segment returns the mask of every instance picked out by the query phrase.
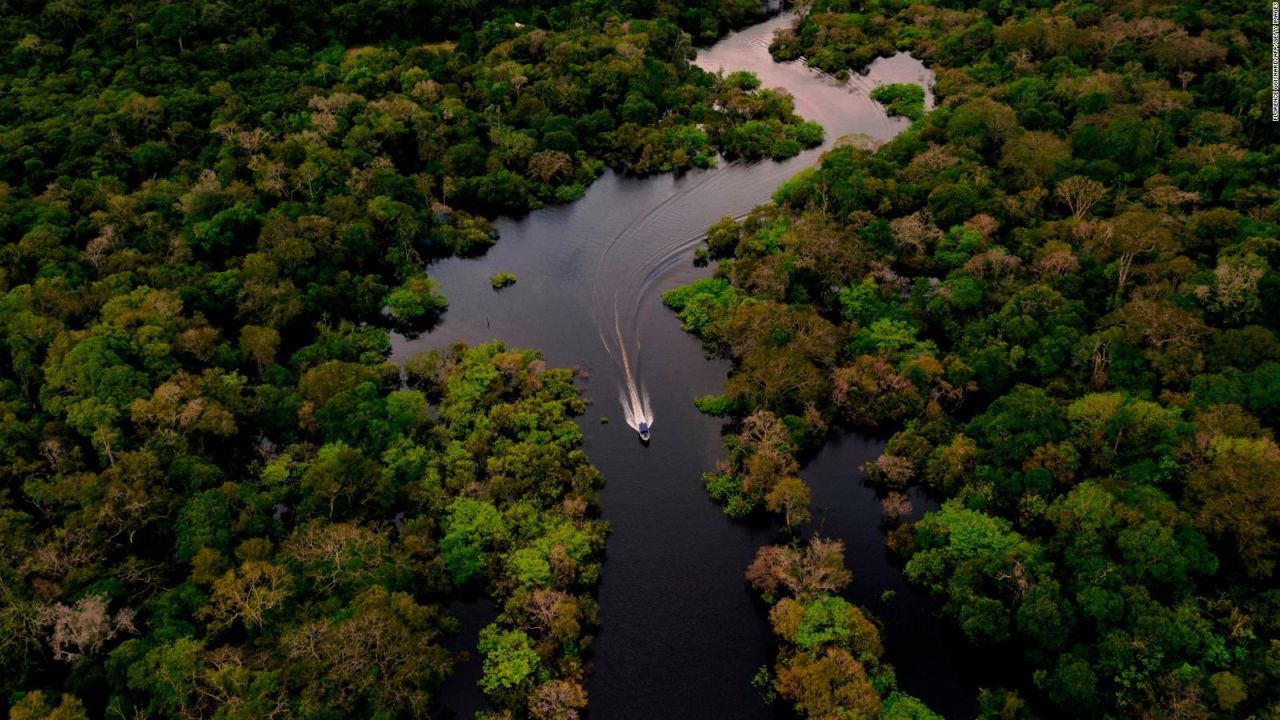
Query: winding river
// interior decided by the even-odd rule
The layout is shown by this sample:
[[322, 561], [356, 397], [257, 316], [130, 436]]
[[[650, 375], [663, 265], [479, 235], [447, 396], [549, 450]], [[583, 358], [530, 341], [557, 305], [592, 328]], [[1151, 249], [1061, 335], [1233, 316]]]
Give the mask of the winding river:
[[[930, 72], [906, 54], [876, 61], [867, 74], [842, 83], [797, 63], [774, 63], [766, 50], [774, 30], [791, 22], [785, 14], [727, 37], [699, 53], [696, 63], [707, 70], [751, 70], [768, 86], [788, 89], [800, 114], [825, 126], [825, 145], [783, 162], [729, 163], [707, 170], [640, 178], [606, 172], [578, 202], [496, 222], [502, 240], [482, 258], [441, 260], [428, 270], [451, 303], [442, 325], [417, 339], [394, 338], [394, 360], [460, 340], [474, 344], [493, 339], [541, 350], [552, 365], [581, 367], [593, 408], [581, 420], [587, 452], [608, 481], [602, 495], [604, 515], [612, 526], [599, 596], [603, 627], [591, 651], [590, 715], [601, 720], [668, 718], [770, 718], [776, 713], [762, 702], [749, 680], [772, 656], [767, 618], [746, 587], [742, 574], [759, 546], [779, 538], [775, 526], [732, 523], [705, 495], [700, 476], [719, 458], [722, 421], [698, 413], [692, 398], [721, 391], [729, 365], [705, 358], [698, 341], [680, 330], [678, 320], [660, 304], [660, 292], [709, 274], [690, 260], [706, 226], [725, 215], [740, 216], [769, 199], [777, 186], [840, 141], [883, 142], [907, 127], [867, 97], [872, 86], [889, 82], [930, 83]], [[878, 502], [861, 481], [860, 464], [878, 455], [883, 441], [850, 434], [833, 439], [802, 473], [814, 490], [814, 524], [826, 535], [844, 539], [855, 580], [848, 596], [884, 620], [888, 659], [896, 665], [900, 685], [948, 717], [973, 716], [977, 680], [920, 595], [909, 589], [885, 555]], [[484, 704], [473, 684], [480, 671], [475, 660], [461, 666], [443, 690], [442, 704], [466, 718]], [[457, 603], [453, 609], [464, 622], [459, 647], [470, 641], [494, 611], [482, 603]], [[652, 443], [645, 448], [627, 424], [625, 405], [654, 424]], [[500, 292], [491, 289], [488, 278], [501, 270], [518, 273], [518, 283]]]

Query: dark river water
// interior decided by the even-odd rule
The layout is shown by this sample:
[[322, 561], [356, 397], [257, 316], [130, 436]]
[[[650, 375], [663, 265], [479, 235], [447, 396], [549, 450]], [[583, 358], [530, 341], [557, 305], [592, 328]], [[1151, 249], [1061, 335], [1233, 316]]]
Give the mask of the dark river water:
[[[606, 172], [578, 202], [496, 222], [502, 238], [482, 259], [446, 259], [428, 268], [451, 303], [442, 323], [430, 333], [412, 340], [395, 338], [395, 360], [460, 340], [474, 344], [494, 339], [541, 350], [552, 365], [581, 367], [593, 406], [581, 420], [589, 456], [605, 476], [604, 516], [612, 525], [599, 595], [603, 627], [591, 651], [590, 714], [594, 720], [775, 717], [749, 684], [754, 673], [771, 659], [770, 636], [764, 610], [753, 598], [742, 577], [758, 546], [780, 538], [774, 526], [733, 523], [706, 496], [700, 477], [720, 456], [722, 420], [699, 414], [691, 399], [721, 390], [729, 368], [726, 362], [706, 359], [699, 344], [660, 303], [660, 292], [710, 274], [692, 265], [691, 256], [707, 226], [724, 215], [742, 216], [837, 141], [883, 142], [907, 127], [868, 98], [869, 89], [885, 81], [929, 84], [930, 72], [906, 54], [875, 62], [867, 75], [843, 84], [796, 63], [774, 64], [766, 49], [775, 29], [791, 21], [784, 15], [728, 37], [699, 53], [697, 64], [709, 70], [751, 70], [769, 87], [783, 87], [793, 95], [798, 113], [825, 126], [827, 144], [785, 162], [726, 163], [709, 170], [639, 179]], [[922, 597], [908, 588], [886, 557], [876, 495], [862, 485], [861, 464], [877, 456], [883, 441], [852, 435], [834, 438], [802, 473], [814, 490], [814, 524], [824, 535], [843, 538], [855, 580], [848, 596], [885, 621], [885, 642], [902, 686], [948, 717], [972, 717], [976, 684]], [[443, 690], [442, 703], [464, 719], [484, 705], [477, 689], [478, 661], [461, 666]], [[636, 389], [647, 389], [654, 436], [646, 448], [626, 423], [618, 391], [627, 389], [627, 365]], [[457, 603], [453, 609], [464, 622], [457, 647], [474, 646], [474, 634], [491, 618], [493, 610], [482, 603]], [[517, 273], [519, 282], [499, 293], [491, 289], [488, 278], [501, 270]], [[885, 589], [897, 592], [887, 603], [880, 598]]]

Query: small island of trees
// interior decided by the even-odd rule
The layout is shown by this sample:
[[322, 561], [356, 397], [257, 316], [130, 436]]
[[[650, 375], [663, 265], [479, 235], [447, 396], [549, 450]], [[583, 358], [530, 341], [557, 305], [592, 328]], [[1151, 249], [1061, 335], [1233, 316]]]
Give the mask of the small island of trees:
[[508, 272], [500, 272], [490, 277], [490, 285], [495, 290], [500, 290], [515, 284], [517, 281], [517, 277], [514, 273]]

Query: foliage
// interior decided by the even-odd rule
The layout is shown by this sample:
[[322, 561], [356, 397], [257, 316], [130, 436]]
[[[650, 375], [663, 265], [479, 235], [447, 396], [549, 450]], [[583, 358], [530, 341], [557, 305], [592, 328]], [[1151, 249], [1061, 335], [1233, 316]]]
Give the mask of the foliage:
[[435, 322], [443, 313], [447, 307], [447, 301], [439, 294], [437, 284], [424, 276], [414, 276], [407, 280], [389, 294], [386, 299], [388, 315], [402, 328], [415, 328]]
[[889, 116], [902, 116], [912, 120], [919, 120], [924, 114], [925, 90], [918, 85], [905, 83], [896, 83], [877, 86], [871, 93], [870, 97], [885, 106]]
[[[606, 526], [594, 516], [599, 477], [580, 450], [581, 435], [571, 416], [584, 410], [570, 371], [547, 369], [536, 354], [493, 345], [453, 350], [436, 363], [436, 420], [429, 419], [424, 394], [387, 383], [380, 355], [361, 363], [332, 360], [278, 383], [219, 385], [211, 369], [202, 384], [178, 378], [132, 406], [136, 425], [98, 446], [69, 427], [44, 434], [51, 454], [20, 491], [46, 509], [38, 529], [26, 511], [5, 509], [6, 529], [28, 529], [20, 535], [5, 534], [7, 587], [3, 618], [28, 613], [30, 625], [9, 625], [12, 640], [4, 645], [5, 692], [29, 691], [12, 710], [14, 717], [79, 717], [83, 703], [93, 713], [255, 717], [281, 712], [371, 717], [422, 716], [454, 661], [440, 641], [457, 626], [443, 608], [465, 588], [479, 589], [504, 609], [478, 645], [486, 660], [481, 683], [499, 707], [523, 709], [529, 703], [583, 705], [581, 656], [594, 621], [593, 590]], [[289, 419], [276, 419], [257, 397], [297, 409]], [[67, 689], [56, 704], [43, 694], [49, 686]]]
[[[1280, 707], [1274, 649], [1280, 641], [1275, 594], [1280, 528], [1275, 467], [1277, 321], [1257, 310], [1279, 298], [1275, 236], [1280, 235], [1276, 130], [1258, 110], [1267, 56], [1240, 42], [1257, 34], [1246, 10], [1227, 5], [1194, 11], [1110, 1], [1071, 9], [1032, 3], [816, 3], [773, 40], [776, 58], [801, 57], [829, 72], [861, 69], [876, 57], [907, 49], [935, 70], [938, 107], [876, 152], [839, 146], [741, 221], [722, 220], [708, 231], [708, 256], [719, 260], [713, 294], [691, 287], [670, 292], [689, 329], [735, 364], [723, 396], [701, 405], [734, 420], [710, 490], [732, 512], [788, 509], [763, 501], [778, 481], [796, 475], [797, 457], [832, 425], [892, 432], [883, 454], [867, 466], [868, 480], [895, 492], [918, 484], [944, 499], [939, 509], [889, 533], [909, 580], [938, 598], [941, 611], [969, 641], [1021, 659], [1021, 692], [993, 689], [982, 696], [983, 716], [1230, 717], [1267, 716]], [[808, 677], [788, 680], [786, 695], [806, 714], [821, 706]], [[848, 664], [826, 656], [820, 677], [851, 676]], [[881, 88], [881, 102], [900, 101], [899, 90]], [[838, 626], [825, 623], [814, 637], [835, 636]]]
[[506, 272], [500, 272], [490, 277], [490, 284], [494, 290], [500, 290], [516, 283], [518, 278], [514, 273]]
[[838, 595], [849, 583], [852, 575], [844, 568], [843, 543], [814, 537], [804, 546], [762, 546], [747, 571], [747, 579], [771, 607], [769, 619], [779, 650], [772, 672], [765, 670], [756, 680], [773, 680], [770, 693], [789, 701], [804, 717], [821, 718], [862, 717], [935, 717], [919, 700], [897, 691], [891, 666], [885, 663], [878, 629], [862, 610]]
[[[784, 157], [821, 142], [821, 128], [796, 116], [790, 97], [747, 76], [719, 77], [693, 66], [694, 46], [762, 16], [756, 2], [633, 2], [191, 3], [145, 0], [122, 6], [76, 0], [8, 6], [0, 19], [0, 562], [0, 697], [22, 717], [410, 717], [431, 713], [434, 690], [454, 661], [440, 640], [455, 627], [442, 608], [460, 595], [486, 594], [499, 605], [490, 681], [498, 711], [542, 718], [572, 717], [585, 707], [583, 656], [595, 618], [592, 598], [605, 531], [595, 514], [598, 477], [581, 451], [579, 430], [566, 416], [584, 410], [571, 378], [528, 353], [492, 346], [412, 358], [403, 370], [388, 363], [391, 329], [412, 335], [436, 324], [448, 306], [426, 269], [438, 257], [484, 253], [498, 239], [489, 217], [577, 199], [606, 167], [639, 174], [713, 165], [717, 155]], [[511, 657], [539, 671], [514, 684]]]

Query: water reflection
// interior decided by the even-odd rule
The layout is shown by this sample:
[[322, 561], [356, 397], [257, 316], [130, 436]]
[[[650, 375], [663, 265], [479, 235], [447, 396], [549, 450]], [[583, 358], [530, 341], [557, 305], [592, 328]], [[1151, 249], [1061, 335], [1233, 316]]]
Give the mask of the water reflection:
[[[782, 181], [818, 161], [821, 151], [854, 137], [879, 144], [907, 127], [868, 98], [869, 89], [880, 82], [929, 82], [928, 70], [905, 54], [875, 62], [867, 75], [843, 84], [800, 63], [773, 63], [766, 50], [774, 31], [791, 21], [784, 15], [728, 37], [700, 53], [696, 62], [706, 70], [753, 70], [766, 86], [789, 90], [801, 115], [820, 122], [827, 131], [825, 145], [784, 162], [722, 163], [717, 168], [640, 179], [607, 172], [576, 202], [497, 222], [502, 240], [481, 259], [446, 259], [428, 269], [451, 303], [441, 325], [418, 339], [394, 338], [394, 359], [401, 361], [419, 350], [444, 348], [459, 339], [475, 344], [493, 339], [542, 350], [552, 365], [582, 368], [587, 392], [598, 403], [581, 421], [587, 453], [608, 479], [601, 501], [612, 528], [599, 596], [603, 629], [591, 650], [590, 715], [607, 720], [656, 717], [762, 719], [774, 716], [750, 685], [750, 679], [772, 656], [767, 622], [742, 577], [758, 546], [777, 539], [774, 527], [732, 523], [707, 499], [700, 476], [719, 458], [722, 421], [698, 413], [691, 399], [722, 390], [729, 367], [724, 361], [706, 359], [699, 344], [660, 303], [661, 291], [707, 276], [709, 270], [692, 266], [691, 256], [706, 227], [725, 215], [740, 217], [768, 199]], [[852, 437], [812, 462], [804, 475], [814, 486], [816, 503], [827, 507], [826, 533], [846, 540], [857, 592], [878, 595], [887, 583], [898, 588], [902, 579], [885, 558], [874, 495], [857, 484], [857, 467], [878, 455], [880, 444]], [[900, 685], [950, 717], [973, 713], [954, 658], [940, 650], [942, 640], [923, 600], [904, 588], [891, 609], [886, 634], [891, 659], [899, 664]], [[447, 683], [442, 702], [465, 717], [484, 705], [472, 669]], [[632, 433], [642, 415], [663, 420], [647, 453]], [[520, 281], [498, 294], [487, 278], [502, 271], [517, 272]], [[618, 417], [613, 398], [624, 387], [623, 422], [602, 422]]]

